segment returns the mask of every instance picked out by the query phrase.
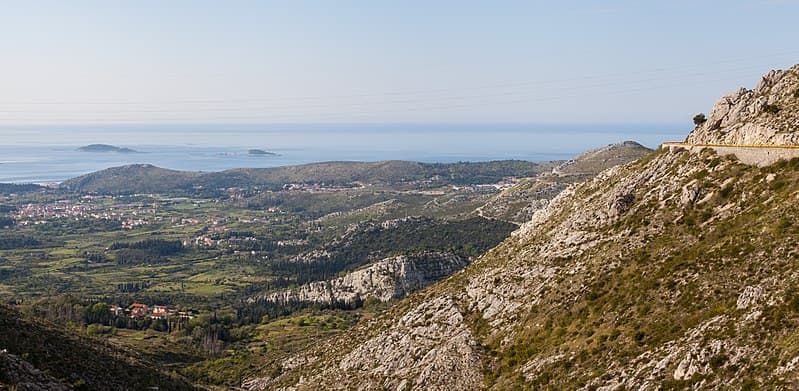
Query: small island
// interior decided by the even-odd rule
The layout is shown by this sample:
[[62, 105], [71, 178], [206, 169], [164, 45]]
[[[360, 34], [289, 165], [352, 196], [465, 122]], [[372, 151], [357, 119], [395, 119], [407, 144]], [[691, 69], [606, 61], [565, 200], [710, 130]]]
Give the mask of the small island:
[[248, 155], [255, 156], [278, 156], [278, 154], [272, 152], [266, 151], [259, 149], [249, 149], [248, 151]]
[[123, 147], [119, 147], [111, 145], [103, 144], [91, 144], [78, 148], [78, 151], [87, 152], [105, 152], [128, 153], [137, 153], [138, 151], [129, 148]]

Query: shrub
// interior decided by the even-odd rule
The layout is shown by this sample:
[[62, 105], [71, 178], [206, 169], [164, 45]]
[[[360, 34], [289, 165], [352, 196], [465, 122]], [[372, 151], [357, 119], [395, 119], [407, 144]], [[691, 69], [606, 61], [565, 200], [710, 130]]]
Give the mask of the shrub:
[[728, 184], [719, 190], [719, 195], [725, 200], [729, 198], [732, 193], [733, 189], [733, 185]]
[[693, 118], [693, 123], [697, 126], [699, 126], [703, 124], [707, 121], [707, 119], [704, 113], [698, 113], [700, 114], [696, 114]]
[[696, 217], [698, 223], [702, 223], [706, 222], [712, 218], [714, 213], [712, 207], [708, 207], [699, 211]]
[[791, 311], [799, 313], [799, 294], [798, 294], [793, 290], [788, 290], [790, 291], [786, 292], [785, 299], [786, 304], [787, 303], [788, 307]]
[[776, 114], [781, 110], [779, 106], [771, 104], [764, 104], [762, 108], [764, 112], [772, 114]]
[[725, 354], [722, 353], [714, 355], [710, 360], [709, 363], [710, 364], [712, 368], [717, 369], [723, 366], [729, 359]]
[[642, 345], [646, 337], [646, 333], [642, 331], [639, 330], [634, 333], [634, 338], [636, 342], [640, 345]]

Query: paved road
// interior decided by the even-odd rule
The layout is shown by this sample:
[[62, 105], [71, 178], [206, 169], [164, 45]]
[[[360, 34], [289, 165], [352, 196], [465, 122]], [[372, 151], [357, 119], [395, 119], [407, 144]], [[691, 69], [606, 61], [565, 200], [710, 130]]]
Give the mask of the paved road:
[[799, 158], [799, 145], [771, 145], [749, 144], [691, 144], [679, 142], [667, 142], [662, 144], [662, 148], [679, 149], [686, 149], [692, 152], [698, 152], [706, 148], [710, 148], [720, 155], [735, 155], [741, 163], [759, 166], [768, 166], [780, 160], [787, 160]]

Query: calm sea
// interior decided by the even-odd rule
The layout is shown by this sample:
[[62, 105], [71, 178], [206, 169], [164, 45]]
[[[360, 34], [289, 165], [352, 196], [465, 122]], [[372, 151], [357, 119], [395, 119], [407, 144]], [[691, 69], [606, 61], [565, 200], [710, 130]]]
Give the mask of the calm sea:
[[[653, 148], [665, 141], [685, 138], [689, 127], [680, 125], [559, 125], [495, 124], [366, 124], [294, 125], [149, 125], [0, 127], [0, 182], [31, 183], [52, 183], [106, 168], [133, 163], [147, 163], [166, 168], [199, 171], [217, 171], [240, 167], [269, 167], [327, 161], [356, 161], [407, 160], [429, 162], [483, 161], [506, 159], [518, 159], [534, 161], [568, 159], [588, 149], [626, 140], [634, 140]], [[132, 154], [77, 152], [78, 147], [96, 143], [132, 148], [142, 153]], [[247, 149], [261, 149], [279, 154], [279, 156], [249, 156]]]

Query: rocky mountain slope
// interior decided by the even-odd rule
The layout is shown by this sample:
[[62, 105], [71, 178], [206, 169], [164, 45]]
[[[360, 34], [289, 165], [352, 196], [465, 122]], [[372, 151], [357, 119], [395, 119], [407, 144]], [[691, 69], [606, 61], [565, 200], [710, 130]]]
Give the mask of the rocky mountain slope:
[[0, 350], [0, 390], [7, 390], [14, 386], [17, 390], [24, 391], [33, 391], [37, 390], [48, 391], [65, 391], [70, 389], [66, 386], [55, 379], [39, 370], [29, 363], [14, 355], [8, 353], [4, 350]]
[[[799, 226], [799, 160], [762, 167], [743, 165], [732, 156], [720, 157], [708, 149], [698, 153], [675, 149], [658, 151], [630, 164], [613, 168], [585, 183], [567, 188], [505, 241], [464, 270], [403, 300], [377, 318], [364, 321], [344, 335], [330, 338], [299, 354], [277, 362], [248, 384], [253, 389], [434, 389], [570, 389], [593, 390], [653, 389], [795, 389], [799, 376]], [[719, 128], [700, 126], [687, 139], [693, 142], [793, 142], [798, 135], [792, 110], [799, 96], [781, 94], [769, 103], [781, 107], [782, 122], [766, 120], [759, 114], [730, 117]], [[789, 73], [769, 73], [777, 83], [767, 91], [789, 91], [799, 89], [794, 68]]]
[[687, 138], [687, 143], [702, 144], [749, 144], [794, 145], [799, 144], [799, 82], [799, 64], [787, 70], [774, 70], [763, 76], [755, 90], [743, 88], [720, 99], [715, 105], [704, 123], [700, 124]]
[[404, 297], [417, 290], [427, 286], [464, 268], [469, 263], [467, 258], [450, 253], [427, 251], [408, 255], [401, 255], [383, 259], [338, 278], [308, 283], [298, 287], [253, 298], [252, 301], [264, 301], [277, 304], [308, 303], [326, 305], [341, 305], [354, 307], [366, 300], [375, 299], [383, 302]]
[[572, 159], [565, 162], [553, 168], [552, 173], [559, 177], [581, 177], [584, 179], [595, 176], [606, 169], [619, 165], [625, 164], [638, 159], [652, 151], [652, 150], [634, 141], [626, 141], [619, 143], [610, 145], [585, 152]]
[[510, 188], [493, 197], [486, 204], [479, 208], [478, 212], [481, 216], [499, 219], [520, 224], [528, 221], [536, 211], [545, 207], [549, 201], [572, 184], [584, 181], [611, 167], [633, 161], [652, 151], [633, 141], [626, 141], [587, 152], [554, 167], [552, 171], [532, 178], [527, 178]]

